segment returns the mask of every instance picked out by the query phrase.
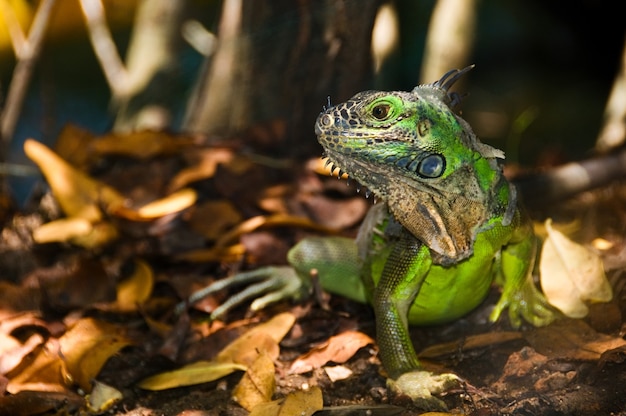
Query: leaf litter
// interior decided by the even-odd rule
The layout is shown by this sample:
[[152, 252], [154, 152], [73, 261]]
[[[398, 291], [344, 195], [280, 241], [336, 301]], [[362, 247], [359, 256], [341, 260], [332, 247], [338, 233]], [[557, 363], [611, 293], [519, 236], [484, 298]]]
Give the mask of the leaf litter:
[[[150, 132], [95, 137], [70, 125], [59, 140], [58, 154], [33, 141], [27, 142], [27, 153], [40, 165], [60, 209], [43, 203], [30, 212], [18, 213], [14, 222], [6, 226], [0, 252], [5, 256], [18, 249], [27, 254], [20, 265], [9, 264], [1, 285], [0, 368], [6, 383], [0, 401], [0, 415], [19, 408], [26, 415], [56, 409], [118, 412], [147, 405], [164, 414], [176, 414], [196, 406], [217, 407], [234, 414], [247, 409], [253, 414], [341, 414], [358, 410], [378, 414], [411, 413], [410, 403], [389, 407], [375, 350], [362, 347], [373, 344], [372, 317], [364, 308], [333, 297], [331, 321], [350, 323], [347, 327], [324, 324], [314, 314], [329, 314], [308, 300], [302, 307], [280, 304], [253, 317], [240, 319], [245, 307], [233, 313], [236, 324], [208, 323], [205, 315], [228, 294], [215, 295], [216, 299], [177, 318], [172, 313], [175, 304], [193, 290], [242, 268], [252, 268], [263, 259], [253, 253], [254, 244], [241, 244], [256, 233], [268, 233], [287, 248], [305, 235], [354, 234], [369, 204], [342, 181], [327, 179], [319, 159], [302, 165], [293, 177], [272, 174], [272, 169], [237, 153], [236, 147], [208, 147], [201, 139]], [[623, 293], [616, 289], [611, 327], [591, 326], [603, 312], [592, 301], [607, 301], [606, 279], [587, 285], [575, 279], [570, 283], [555, 283], [560, 287], [570, 284], [581, 293], [567, 297], [575, 310], [590, 309], [586, 320], [563, 320], [546, 328], [517, 332], [500, 323], [494, 328], [485, 325], [480, 310], [455, 324], [436, 329], [414, 329], [427, 366], [450, 368], [466, 378], [465, 394], [445, 399], [458, 412], [489, 414], [534, 409], [533, 398], [541, 397], [545, 406], [564, 411], [576, 410], [576, 397], [599, 397], [615, 410], [625, 403], [608, 386], [623, 383], [624, 343], [622, 336]], [[614, 224], [594, 223], [593, 248], [584, 247], [546, 225], [550, 237], [544, 248], [560, 267], [549, 266], [543, 274], [588, 275], [589, 264], [602, 264], [593, 251], [617, 253], [625, 247]], [[90, 169], [103, 161], [107, 169], [92, 177]], [[599, 297], [579, 288], [591, 286], [602, 287]], [[180, 407], [168, 410], [165, 400]], [[621, 266], [613, 256], [613, 272]], [[468, 332], [467, 322], [479, 322]], [[597, 242], [605, 235], [609, 245]], [[511, 404], [511, 397], [526, 397]], [[109, 173], [125, 170], [126, 176]]]

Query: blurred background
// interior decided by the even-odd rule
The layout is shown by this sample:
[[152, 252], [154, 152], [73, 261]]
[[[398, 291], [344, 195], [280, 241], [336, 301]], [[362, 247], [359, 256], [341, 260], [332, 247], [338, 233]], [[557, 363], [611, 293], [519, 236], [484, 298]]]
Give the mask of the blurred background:
[[[34, 177], [15, 168], [28, 163], [21, 146], [28, 136], [52, 145], [68, 122], [96, 133], [149, 129], [194, 132], [216, 141], [237, 137], [252, 151], [276, 157], [307, 157], [320, 154], [312, 126], [319, 111], [329, 98], [337, 103], [366, 88], [411, 90], [417, 83], [432, 82], [449, 69], [476, 63], [476, 67], [455, 89], [468, 95], [461, 110], [481, 139], [506, 151], [508, 163], [531, 167], [551, 166], [590, 155], [595, 147], [609, 95], [620, 66], [626, 25], [614, 2], [579, 0], [564, 3], [534, 0], [432, 1], [321, 0], [312, 2], [279, 0], [101, 0], [0, 0], [0, 60], [3, 127], [2, 131], [5, 190], [20, 200], [26, 199]], [[28, 44], [38, 17], [44, 28], [35, 48], [20, 48], [20, 41]], [[25, 57], [20, 73], [29, 75], [15, 81], [20, 54]], [[23, 95], [23, 102], [10, 98], [12, 86], [14, 95]]]

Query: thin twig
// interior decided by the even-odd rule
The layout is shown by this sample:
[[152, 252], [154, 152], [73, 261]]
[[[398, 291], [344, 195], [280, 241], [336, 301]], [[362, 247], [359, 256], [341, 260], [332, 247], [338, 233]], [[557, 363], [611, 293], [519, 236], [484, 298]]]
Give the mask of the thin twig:
[[44, 38], [54, 4], [56, 0], [42, 0], [40, 3], [36, 13], [26, 41], [17, 56], [17, 63], [14, 70], [8, 93], [6, 102], [0, 117], [0, 134], [2, 141], [2, 149], [0, 149], [0, 160], [4, 160], [5, 153], [8, 148], [14, 133], [15, 127], [20, 114], [31, 77], [36, 63], [39, 57], [43, 44]]
[[81, 8], [85, 17], [87, 27], [90, 39], [95, 52], [113, 95], [116, 96], [122, 96], [126, 94], [128, 87], [128, 74], [114, 42], [106, 20], [103, 5], [101, 0], [80, 0]]

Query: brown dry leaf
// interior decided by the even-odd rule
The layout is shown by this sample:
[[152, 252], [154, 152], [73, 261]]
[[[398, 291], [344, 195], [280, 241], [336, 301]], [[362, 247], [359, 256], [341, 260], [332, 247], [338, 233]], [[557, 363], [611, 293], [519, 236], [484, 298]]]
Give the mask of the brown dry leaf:
[[0, 281], [0, 305], [3, 305], [0, 309], [0, 322], [4, 322], [8, 317], [13, 318], [16, 312], [29, 311], [39, 311], [42, 295], [41, 290], [36, 287], [27, 287], [24, 285], [17, 285], [1, 280]]
[[46, 146], [32, 139], [27, 139], [24, 145], [24, 150], [26, 154], [40, 169], [44, 175], [57, 201], [65, 214], [69, 217], [76, 217], [83, 218], [93, 223], [100, 221], [103, 215], [100, 207], [104, 207], [108, 211], [124, 203], [124, 197], [111, 187], [91, 178], [84, 173], [71, 166]]
[[20, 365], [6, 375], [10, 380], [5, 390], [12, 394], [27, 390], [55, 392], [65, 392], [71, 383], [65, 376], [65, 364], [60, 353], [58, 341], [53, 338], [44, 344], [40, 344], [35, 350], [24, 359]]
[[88, 166], [91, 154], [84, 149], [89, 149], [95, 137], [91, 132], [87, 130], [72, 124], [67, 124], [61, 131], [56, 140], [54, 149], [57, 154], [71, 165], [76, 166], [80, 168], [84, 168]]
[[276, 388], [274, 363], [267, 353], [261, 351], [254, 362], [248, 369], [233, 391], [233, 398], [244, 408], [249, 411], [259, 404], [269, 402]]
[[268, 216], [258, 216], [250, 218], [223, 235], [216, 243], [216, 246], [225, 246], [236, 241], [244, 234], [250, 233], [262, 227], [297, 227], [314, 230], [331, 234], [337, 231], [320, 225], [307, 218], [298, 216], [279, 214]]
[[536, 351], [551, 358], [564, 359], [587, 360], [598, 360], [604, 352], [626, 345], [626, 340], [618, 337], [614, 337], [596, 332], [582, 320], [566, 319], [555, 322], [547, 327], [537, 328], [524, 333], [524, 337]]
[[91, 382], [97, 375], [108, 359], [124, 347], [133, 343], [127, 338], [123, 327], [90, 318], [83, 318], [75, 323], [59, 340], [61, 352], [65, 360], [67, 373], [66, 378], [71, 379], [85, 391], [91, 391]]
[[116, 306], [122, 311], [134, 311], [150, 297], [154, 283], [154, 274], [152, 268], [145, 262], [141, 260], [135, 260], [135, 267], [132, 275], [117, 284], [117, 299]]
[[33, 415], [41, 415], [48, 414], [52, 415], [73, 414], [79, 414], [79, 409], [84, 405], [84, 398], [73, 392], [55, 392], [33, 391], [21, 391], [16, 394], [0, 396], [0, 416]]
[[237, 244], [226, 247], [214, 247], [206, 249], [191, 250], [177, 255], [174, 257], [179, 261], [184, 261], [196, 263], [218, 262], [233, 263], [239, 261], [243, 257], [246, 252], [245, 246], [242, 244]]
[[584, 301], [599, 302], [609, 302], [612, 297], [612, 289], [605, 275], [601, 258], [589, 249], [570, 240], [564, 235], [552, 227], [551, 220], [547, 219], [545, 224], [548, 235], [543, 245], [540, 263], [541, 287], [549, 302], [564, 313], [567, 317], [578, 318], [586, 316], [589, 310]]
[[108, 155], [113, 154], [126, 156], [144, 160], [160, 155], [177, 154], [180, 150], [193, 144], [194, 140], [190, 137], [179, 135], [175, 135], [165, 132], [147, 131], [146, 130], [127, 133], [113, 133], [102, 136], [91, 143], [91, 150], [100, 155]]
[[194, 385], [217, 380], [236, 371], [246, 371], [247, 367], [240, 364], [229, 362], [222, 362], [222, 363], [207, 361], [198, 361], [175, 370], [157, 374], [140, 381], [137, 386], [146, 390], [158, 391], [173, 388], [184, 386]]
[[305, 416], [310, 416], [323, 408], [323, 398], [321, 389], [316, 385], [307, 390], [301, 390], [291, 393], [283, 399], [261, 404], [257, 406], [251, 411], [250, 416], [290, 416], [294, 415]]
[[23, 343], [17, 339], [3, 332], [0, 332], [0, 374], [5, 374], [9, 372], [22, 362], [26, 355], [30, 354], [39, 346], [43, 344], [45, 340], [43, 338], [40, 334], [33, 334]]
[[209, 201], [196, 206], [194, 208], [190, 214], [188, 221], [190, 228], [196, 233], [203, 236], [209, 241], [217, 240], [227, 229], [234, 226], [243, 220], [241, 216], [232, 203], [226, 200], [219, 200], [217, 201]]
[[350, 359], [360, 348], [370, 344], [374, 344], [374, 340], [365, 334], [357, 331], [347, 331], [329, 338], [324, 344], [317, 346], [310, 351], [296, 359], [292, 364], [290, 368], [291, 373], [299, 374], [310, 371], [316, 368], [320, 368], [328, 362], [343, 363]]
[[231, 162], [235, 157], [233, 150], [226, 148], [210, 148], [208, 149], [200, 149], [193, 155], [199, 158], [198, 163], [186, 169], [184, 169], [173, 178], [169, 186], [170, 192], [187, 186], [191, 183], [204, 179], [212, 178], [219, 164], [226, 164]]
[[266, 353], [273, 360], [278, 357], [279, 349], [278, 344], [289, 331], [295, 322], [295, 316], [290, 313], [281, 313], [266, 322], [256, 326], [243, 334], [224, 348], [218, 355], [216, 359], [219, 362], [233, 362], [249, 366], [253, 363], [260, 352]]

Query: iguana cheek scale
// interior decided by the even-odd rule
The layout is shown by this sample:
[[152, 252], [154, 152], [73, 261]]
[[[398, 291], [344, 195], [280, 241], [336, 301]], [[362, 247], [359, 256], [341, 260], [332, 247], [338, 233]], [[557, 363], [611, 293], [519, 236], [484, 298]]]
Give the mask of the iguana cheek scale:
[[505, 180], [499, 160], [505, 158], [502, 152], [480, 142], [469, 126], [453, 109], [459, 100], [449, 89], [469, 68], [451, 71], [434, 83], [415, 87], [411, 92], [365, 91], [340, 104], [325, 109], [316, 120], [315, 132], [329, 162], [373, 193], [378, 200], [364, 220], [356, 240], [334, 237], [305, 239], [292, 248], [287, 256], [291, 267], [266, 268], [234, 276], [200, 293], [198, 297], [231, 285], [259, 282], [233, 297], [212, 314], [214, 318], [236, 304], [263, 295], [252, 303], [252, 309], [260, 309], [269, 303], [285, 297], [300, 298], [310, 292], [310, 271], [316, 268], [322, 287], [329, 291], [360, 301], [369, 301], [375, 310], [377, 339], [382, 363], [391, 378], [393, 388], [408, 394], [427, 407], [438, 407], [441, 403], [429, 394], [446, 388], [454, 377], [450, 375], [434, 375], [422, 370], [409, 336], [408, 324], [436, 324], [456, 319], [472, 310], [483, 301], [494, 279], [502, 288], [502, 294], [490, 318], [495, 321], [507, 306], [511, 323], [519, 327], [522, 318], [536, 326], [548, 324], [556, 315], [533, 284], [531, 276], [536, 246], [531, 224], [521, 209], [514, 187]]

